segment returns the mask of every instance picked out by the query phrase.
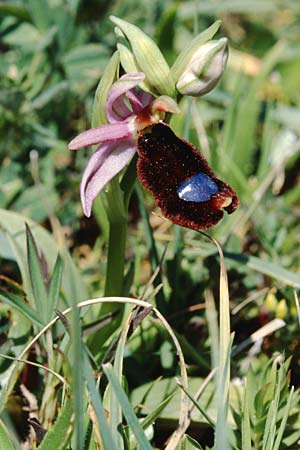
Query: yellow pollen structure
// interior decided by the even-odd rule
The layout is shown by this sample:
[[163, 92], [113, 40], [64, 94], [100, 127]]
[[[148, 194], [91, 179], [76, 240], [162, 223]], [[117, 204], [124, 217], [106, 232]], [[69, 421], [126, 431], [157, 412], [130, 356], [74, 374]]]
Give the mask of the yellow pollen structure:
[[232, 202], [232, 197], [227, 197], [229, 198], [226, 198], [221, 207], [221, 208], [225, 208], [229, 206]]

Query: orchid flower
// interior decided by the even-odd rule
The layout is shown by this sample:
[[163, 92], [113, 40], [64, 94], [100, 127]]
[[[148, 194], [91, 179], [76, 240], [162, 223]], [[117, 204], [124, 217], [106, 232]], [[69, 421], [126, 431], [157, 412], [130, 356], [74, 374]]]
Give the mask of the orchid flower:
[[162, 96], [155, 99], [151, 94], [136, 88], [145, 78], [144, 73], [124, 74], [112, 86], [108, 94], [105, 110], [108, 123], [81, 133], [69, 143], [69, 149], [75, 150], [96, 144], [100, 144], [90, 158], [83, 174], [80, 191], [84, 214], [90, 218], [93, 201], [98, 194], [114, 176], [118, 174], [130, 161], [136, 152], [136, 145], [139, 132], [146, 127], [158, 122], [164, 118], [165, 112], [178, 112], [178, 106], [172, 98], [166, 96]]

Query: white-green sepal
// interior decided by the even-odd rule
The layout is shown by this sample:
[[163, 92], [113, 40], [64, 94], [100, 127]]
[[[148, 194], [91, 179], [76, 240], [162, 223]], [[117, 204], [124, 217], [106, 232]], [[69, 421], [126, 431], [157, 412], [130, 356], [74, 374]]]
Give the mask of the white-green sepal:
[[146, 80], [149, 84], [156, 94], [167, 95], [174, 98], [176, 93], [175, 84], [169, 67], [167, 63], [159, 49], [152, 39], [137, 27], [123, 20], [113, 16], [111, 16], [112, 22], [117, 25], [129, 41], [133, 55], [142, 72], [146, 75]]
[[190, 45], [183, 50], [177, 58], [172, 67], [171, 72], [176, 85], [178, 80], [181, 75], [185, 70], [193, 55], [198, 49], [201, 46], [212, 39], [219, 29], [221, 24], [221, 20], [218, 20], [212, 24], [212, 25], [197, 36], [191, 41]]

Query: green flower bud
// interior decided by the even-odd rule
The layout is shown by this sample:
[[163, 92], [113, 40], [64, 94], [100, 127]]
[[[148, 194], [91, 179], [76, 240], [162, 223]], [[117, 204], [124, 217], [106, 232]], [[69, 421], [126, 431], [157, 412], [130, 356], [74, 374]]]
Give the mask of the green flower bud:
[[222, 39], [210, 41], [202, 45], [195, 51], [186, 68], [179, 78], [176, 85], [177, 90], [183, 95], [200, 96], [206, 94], [214, 88], [220, 79], [224, 71], [226, 65], [228, 54], [228, 42], [227, 38], [222, 38]]

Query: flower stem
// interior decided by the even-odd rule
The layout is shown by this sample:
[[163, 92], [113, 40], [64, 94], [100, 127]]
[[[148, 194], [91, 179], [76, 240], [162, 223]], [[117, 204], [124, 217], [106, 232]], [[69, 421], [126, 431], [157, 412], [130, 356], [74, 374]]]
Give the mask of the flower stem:
[[[116, 223], [110, 223], [109, 236], [108, 249], [107, 266], [106, 277], [105, 292], [105, 296], [121, 296], [123, 293], [124, 271], [124, 263], [126, 239], [127, 223], [126, 219]], [[107, 312], [112, 312], [110, 311], [104, 311]]]
[[[109, 231], [108, 250], [106, 275], [105, 292], [104, 296], [121, 296], [125, 293], [123, 292], [124, 280], [125, 253], [126, 245], [127, 220], [121, 219], [117, 222], [109, 222]], [[91, 336], [89, 342], [89, 347], [93, 354], [98, 354], [105, 342], [115, 331], [119, 326], [123, 318], [124, 305], [113, 303], [106, 303], [101, 306], [100, 316], [104, 316], [109, 313], [112, 314], [117, 312], [117, 313], [110, 323], [102, 327]]]

